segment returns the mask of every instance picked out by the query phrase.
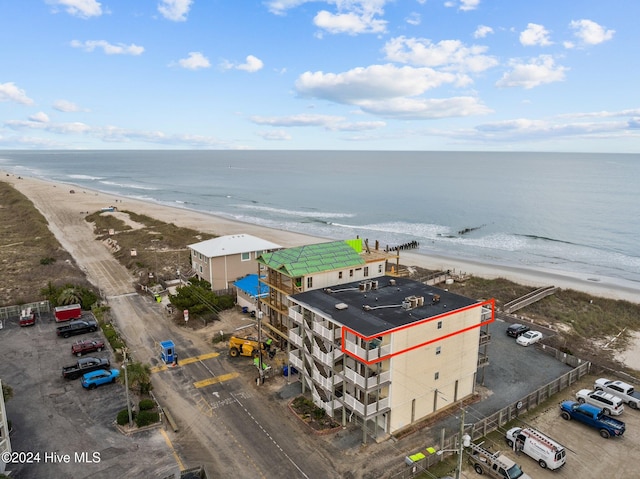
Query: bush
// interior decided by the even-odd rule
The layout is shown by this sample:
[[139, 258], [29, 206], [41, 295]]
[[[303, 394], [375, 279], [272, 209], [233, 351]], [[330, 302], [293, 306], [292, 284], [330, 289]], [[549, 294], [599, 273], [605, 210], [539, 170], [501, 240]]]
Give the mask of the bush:
[[[117, 417], [117, 424], [122, 426], [128, 424], [129, 420], [128, 411], [126, 408], [118, 412]], [[136, 414], [135, 415], [135, 411], [132, 411], [132, 418], [136, 419], [135, 418]]]
[[139, 402], [139, 410], [142, 411], [146, 411], [155, 408], [155, 402], [151, 399], [144, 399]]
[[136, 423], [138, 427], [142, 427], [159, 422], [159, 413], [146, 410], [144, 411], [140, 411], [136, 418]]

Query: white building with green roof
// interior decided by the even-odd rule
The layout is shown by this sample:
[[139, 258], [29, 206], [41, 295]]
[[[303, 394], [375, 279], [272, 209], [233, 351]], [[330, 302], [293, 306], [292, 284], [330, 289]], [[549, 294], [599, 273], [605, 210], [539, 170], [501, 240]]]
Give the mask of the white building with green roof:
[[392, 269], [397, 271], [399, 258], [396, 252], [389, 253], [378, 249], [370, 249], [364, 240], [358, 238], [353, 240], [344, 240], [305, 245], [262, 254], [257, 260], [260, 267], [260, 284], [268, 291], [268, 295], [261, 299], [262, 311], [267, 314], [263, 325], [267, 326], [276, 338], [286, 340], [289, 321], [289, 303], [287, 297], [301, 292], [330, 287], [355, 281], [376, 278], [384, 275]]

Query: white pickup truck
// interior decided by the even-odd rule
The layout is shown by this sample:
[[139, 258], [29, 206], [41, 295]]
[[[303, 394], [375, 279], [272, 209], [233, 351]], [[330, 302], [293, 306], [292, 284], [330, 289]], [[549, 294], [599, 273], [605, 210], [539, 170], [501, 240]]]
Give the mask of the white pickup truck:
[[635, 391], [632, 385], [619, 381], [615, 381], [604, 378], [600, 378], [595, 381], [594, 388], [596, 390], [602, 390], [610, 393], [620, 398], [630, 406], [631, 408], [636, 409], [640, 408], [640, 393]]

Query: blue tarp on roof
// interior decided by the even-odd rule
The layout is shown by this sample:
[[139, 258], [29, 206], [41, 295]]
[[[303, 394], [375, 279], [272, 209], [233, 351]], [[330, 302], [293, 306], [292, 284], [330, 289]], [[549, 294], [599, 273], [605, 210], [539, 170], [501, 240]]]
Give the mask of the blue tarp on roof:
[[263, 297], [267, 296], [268, 292], [267, 286], [258, 284], [258, 274], [250, 274], [238, 280], [233, 283], [235, 287], [244, 292], [253, 298], [258, 297], [258, 289], [260, 285], [260, 293], [259, 297]]

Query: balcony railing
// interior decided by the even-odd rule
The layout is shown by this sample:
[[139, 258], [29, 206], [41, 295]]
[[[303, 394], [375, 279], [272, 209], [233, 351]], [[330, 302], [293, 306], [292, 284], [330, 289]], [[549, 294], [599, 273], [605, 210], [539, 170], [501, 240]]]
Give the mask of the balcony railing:
[[321, 363], [330, 367], [334, 366], [336, 360], [340, 359], [344, 354], [341, 350], [335, 349], [326, 353], [321, 350], [317, 345], [314, 345], [312, 353], [314, 358], [321, 362]]
[[359, 358], [365, 361], [373, 361], [377, 359], [383, 358], [391, 354], [391, 347], [389, 344], [380, 346], [370, 349], [366, 349], [359, 346], [355, 343], [347, 340], [345, 340], [345, 349]]
[[350, 394], [345, 394], [342, 399], [342, 400], [346, 406], [366, 419], [374, 416], [389, 409], [390, 405], [390, 402], [388, 397], [379, 398], [379, 400], [375, 400], [375, 398], [369, 398], [369, 402], [366, 409], [367, 412], [365, 416], [365, 405]]
[[328, 378], [321, 375], [318, 370], [313, 370], [312, 376], [313, 380], [319, 384], [324, 390], [328, 391], [332, 391], [334, 386], [336, 386], [342, 383], [342, 378], [338, 375], [333, 375], [332, 377]]
[[371, 390], [385, 386], [389, 384], [391, 375], [390, 371], [384, 371], [378, 375], [367, 378], [350, 369], [345, 369], [340, 374], [344, 376], [344, 378], [350, 382], [355, 384], [361, 388], [367, 390]]

